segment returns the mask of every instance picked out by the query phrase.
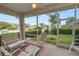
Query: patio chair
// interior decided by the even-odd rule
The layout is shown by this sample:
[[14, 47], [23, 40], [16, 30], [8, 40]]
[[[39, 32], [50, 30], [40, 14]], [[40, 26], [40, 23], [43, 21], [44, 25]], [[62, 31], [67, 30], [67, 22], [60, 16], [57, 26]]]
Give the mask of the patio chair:
[[[0, 47], [0, 56], [16, 56], [14, 54], [20, 49], [17, 49], [10, 53], [4, 48], [2, 47]], [[21, 56], [25, 56], [23, 55], [27, 56], [31, 54], [23, 51], [18, 55]]]
[[20, 47], [26, 40], [18, 39], [17, 34], [13, 34], [15, 33], [11, 34], [9, 33], [8, 35], [4, 34], [3, 33], [2, 38], [3, 46], [8, 50], [10, 51], [8, 52], [11, 52], [16, 49]]
[[19, 56], [35, 56], [40, 49], [39, 47], [33, 45], [29, 45], [27, 48], [26, 47], [24, 52], [23, 50], [19, 48], [10, 53], [3, 47], [0, 47], [0, 57], [1, 55], [4, 56], [16, 56], [15, 52], [16, 54], [19, 50], [20, 52], [20, 53], [16, 55]]
[[[37, 52], [41, 49], [38, 47], [37, 46], [32, 46], [32, 45], [30, 45], [26, 48], [25, 51], [21, 50], [20, 48], [21, 48], [22, 44], [24, 44], [24, 42], [26, 42], [26, 40], [16, 39], [17, 36], [15, 35], [14, 36], [11, 35], [11, 36], [8, 37], [8, 36], [6, 36], [5, 35], [2, 37], [3, 40], [2, 41], [4, 44], [0, 47], [0, 51], [1, 53], [0, 54], [4, 55], [4, 56], [11, 56], [14, 55], [14, 53], [16, 53], [18, 50], [21, 50], [21, 52], [18, 54], [18, 56], [22, 56], [23, 55], [23, 56], [33, 56], [36, 55]], [[8, 41], [8, 38], [10, 40], [14, 38], [14, 40], [11, 41]], [[12, 37], [11, 36], [12, 36]], [[14, 37], [15, 37], [15, 38]], [[6, 41], [7, 41], [7, 42]], [[8, 49], [7, 49], [8, 48]]]
[[7, 56], [11, 56], [11, 54], [3, 48], [1, 46], [0, 49], [0, 56], [5, 56], [3, 55]]
[[47, 41], [47, 31], [43, 32], [42, 32], [38, 42], [43, 46], [45, 46], [45, 44]]

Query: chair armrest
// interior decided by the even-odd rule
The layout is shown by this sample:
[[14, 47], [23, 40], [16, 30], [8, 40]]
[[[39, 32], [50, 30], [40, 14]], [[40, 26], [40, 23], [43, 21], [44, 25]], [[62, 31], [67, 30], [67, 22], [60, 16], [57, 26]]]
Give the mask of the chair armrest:
[[13, 55], [15, 53], [19, 50], [21, 50], [19, 48], [15, 50], [11, 53]]
[[0, 48], [0, 52], [1, 52], [6, 56], [12, 56], [12, 54], [11, 54], [3, 48], [1, 46]]

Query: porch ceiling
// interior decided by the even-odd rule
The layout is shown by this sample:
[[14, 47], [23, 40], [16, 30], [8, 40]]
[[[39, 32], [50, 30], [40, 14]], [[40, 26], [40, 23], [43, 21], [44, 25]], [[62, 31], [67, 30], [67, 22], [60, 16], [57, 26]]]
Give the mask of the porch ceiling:
[[61, 4], [57, 3], [41, 3], [37, 4], [37, 8], [35, 9], [32, 8], [32, 3], [1, 3], [0, 6], [0, 13], [2, 10], [2, 13], [12, 14], [13, 12], [13, 15], [16, 14], [14, 15], [23, 14], [27, 16], [37, 15], [51, 12], [56, 11], [56, 9], [59, 9], [64, 7], [76, 5], [76, 4], [65, 3]]
[[[14, 10], [18, 12], [25, 13], [23, 12], [28, 12], [35, 9], [32, 8], [32, 3], [3, 3], [5, 4], [0, 4], [2, 5], [9, 8]], [[45, 4], [41, 3], [39, 4], [37, 4], [37, 8], [47, 6], [45, 5], [50, 5], [46, 3]]]

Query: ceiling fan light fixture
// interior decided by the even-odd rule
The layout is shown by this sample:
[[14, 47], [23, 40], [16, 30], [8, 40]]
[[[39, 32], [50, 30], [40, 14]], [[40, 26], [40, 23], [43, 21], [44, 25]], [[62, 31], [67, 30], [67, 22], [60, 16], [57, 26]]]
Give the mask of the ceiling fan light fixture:
[[37, 6], [34, 2], [32, 5], [33, 10], [34, 9], [38, 7]]

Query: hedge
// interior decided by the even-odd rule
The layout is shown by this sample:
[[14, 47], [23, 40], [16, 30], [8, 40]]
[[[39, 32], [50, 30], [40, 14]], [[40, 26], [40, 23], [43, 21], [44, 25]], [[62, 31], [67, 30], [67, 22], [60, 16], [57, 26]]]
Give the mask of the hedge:
[[[24, 32], [27, 34], [37, 34], [37, 30], [30, 30], [28, 31]], [[41, 30], [39, 28], [38, 30], [38, 34], [41, 34]]]
[[[71, 35], [72, 33], [72, 29], [59, 29], [59, 34], [66, 34]], [[57, 29], [53, 29], [51, 32], [51, 34], [55, 34], [56, 36], [57, 33]], [[76, 34], [75, 32], [76, 35], [79, 34], [79, 29], [76, 29]]]
[[79, 39], [79, 34], [78, 34], [74, 37], [77, 39]]
[[[25, 34], [26, 37], [30, 35], [31, 37], [33, 37], [37, 35], [37, 29], [33, 29], [33, 30], [30, 29], [29, 31], [25, 31], [26, 36]], [[41, 33], [41, 29], [38, 29], [38, 35], [42, 34]], [[44, 31], [48, 34], [49, 34], [49, 31], [47, 30]], [[32, 34], [33, 35], [31, 35], [31, 34]]]

